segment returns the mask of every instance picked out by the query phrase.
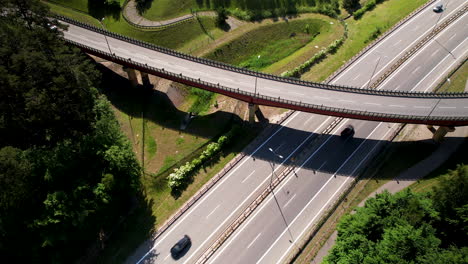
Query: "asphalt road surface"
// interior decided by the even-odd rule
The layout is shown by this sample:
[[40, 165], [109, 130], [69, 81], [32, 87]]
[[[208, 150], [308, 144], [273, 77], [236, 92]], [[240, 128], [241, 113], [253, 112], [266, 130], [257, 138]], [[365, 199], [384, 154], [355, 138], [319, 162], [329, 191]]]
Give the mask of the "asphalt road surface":
[[[306, 141], [314, 139], [334, 118], [297, 112], [290, 117], [272, 136], [241, 162], [157, 240], [149, 246], [142, 246], [126, 263], [135, 263], [139, 261], [146, 263], [193, 263], [222, 231], [256, 196], [270, 182], [273, 168], [278, 172], [282, 169], [278, 166], [283, 162], [287, 164], [289, 158], [295, 155], [294, 151]], [[318, 151], [297, 173], [300, 178], [290, 177], [284, 182], [292, 182], [302, 186], [309, 196], [291, 187], [288, 194], [280, 186], [275, 191], [278, 200], [282, 199], [280, 205], [290, 209], [285, 217], [289, 225], [297, 217], [296, 223], [302, 222], [312, 223], [314, 218], [317, 219], [324, 202], [329, 201], [345, 181], [350, 181], [348, 176], [329, 177], [339, 168], [338, 164], [349, 154], [355, 152], [337, 174], [342, 175], [353, 175], [353, 170], [362, 166], [378, 152], [378, 148], [386, 142], [380, 140], [390, 133], [388, 126], [392, 127], [392, 124], [381, 124], [373, 122], [345, 121], [352, 123], [356, 129], [355, 138], [343, 143], [339, 137], [324, 136], [316, 145]], [[429, 9], [416, 16], [372, 49], [338, 77], [335, 83], [353, 83], [357, 86], [365, 86], [375, 67], [377, 76], [412, 43], [416, 42], [429, 29], [433, 26], [436, 18]], [[281, 234], [286, 226], [276, 204], [274, 217], [268, 217], [251, 238], [242, 236], [246, 232], [239, 228], [240, 235], [234, 234], [233, 240], [240, 238], [241, 244], [238, 248], [234, 246], [222, 247], [218, 252], [222, 257], [213, 256], [215, 262], [236, 262], [242, 259], [249, 263], [254, 263], [262, 258], [262, 261], [273, 260], [278, 261], [288, 250], [290, 237], [285, 242]], [[186, 233], [192, 238], [192, 245], [188, 252], [176, 262], [170, 255], [169, 250]], [[303, 203], [318, 206], [315, 214], [305, 215], [296, 213], [299, 208], [306, 208]], [[274, 230], [260, 228], [264, 226], [275, 226], [274, 222], [267, 225], [268, 221], [279, 221], [284, 223], [278, 227], [279, 233]], [[285, 158], [280, 159], [267, 150], [271, 147]], [[297, 239], [301, 226], [289, 228], [296, 230], [293, 238]], [[465, 1], [451, 1], [451, 6], [458, 7]], [[441, 16], [446, 17], [454, 10], [449, 7]], [[362, 152], [369, 156], [360, 164], [355, 160], [364, 159]], [[227, 258], [226, 255], [232, 256], [231, 250], [237, 250], [237, 254], [232, 258]], [[379, 65], [374, 64], [383, 53], [386, 57], [381, 58]], [[312, 201], [310, 195], [315, 191], [316, 195]], [[313, 209], [300, 209], [305, 213]], [[365, 132], [373, 132], [369, 137]], [[235, 243], [227, 241], [225, 245]], [[249, 221], [256, 221], [256, 216]], [[257, 212], [263, 212], [260, 207]], [[250, 226], [246, 221], [244, 226]], [[335, 132], [340, 132], [338, 127]]]
[[[226, 242], [207, 263], [210, 263], [244, 263], [279, 263], [284, 260], [297, 241], [311, 225], [315, 224], [326, 208], [367, 163], [378, 151], [385, 144], [389, 144], [385, 140], [392, 132], [396, 128], [396, 124], [349, 120], [345, 120], [333, 132], [319, 143], [316, 150], [303, 165], [306, 168], [297, 168], [274, 192], [238, 230]], [[448, 28], [422, 49], [378, 88], [389, 89], [428, 91], [447, 75], [451, 68], [464, 60], [468, 52], [467, 35], [466, 26], [468, 22], [468, 17], [464, 17]], [[382, 52], [372, 56], [376, 51], [372, 50], [367, 58], [363, 58], [360, 63], [375, 64], [381, 54], [386, 54], [388, 62], [393, 57], [390, 49], [404, 41], [394, 37], [386, 40], [377, 48]], [[348, 124], [352, 124], [357, 129], [353, 139], [344, 139], [339, 136], [339, 132]], [[353, 75], [370, 75], [361, 69], [353, 73], [355, 66], [334, 81], [345, 81]], [[366, 77], [352, 81], [352, 85], [366, 85]], [[421, 29], [423, 25], [415, 27]], [[388, 51], [384, 47], [391, 47]], [[347, 79], [346, 74], [351, 74]]]
[[[315, 105], [311, 108], [330, 107], [355, 111], [365, 111], [367, 115], [374, 113], [409, 116], [414, 116], [423, 118], [438, 117], [468, 117], [468, 98], [426, 98], [407, 96], [389, 96], [359, 93], [311, 87], [264, 78], [257, 78], [253, 76], [222, 69], [159, 52], [110, 37], [106, 38], [99, 33], [77, 26], [69, 25], [68, 31], [64, 32], [65, 38], [106, 52], [110, 51], [123, 58], [130, 58], [134, 61], [161, 69], [162, 67], [167, 71], [211, 83], [216, 84], [246, 92], [257, 93], [275, 98]], [[428, 33], [434, 26], [439, 17], [446, 17], [453, 13], [450, 8], [456, 4], [451, 2], [449, 8], [440, 14], [435, 13], [430, 10], [423, 12], [427, 18], [429, 24], [423, 25], [417, 25], [411, 30], [403, 35], [399, 36], [402, 41], [396, 44], [379, 57], [378, 64], [386, 63], [385, 58], [393, 51], [401, 50], [401, 47], [409, 47], [405, 44], [413, 45], [417, 42], [407, 43], [403, 40], [421, 33]], [[340, 84], [353, 86], [363, 80], [367, 81], [371, 78], [358, 69], [353, 67], [345, 73], [351, 78]]]

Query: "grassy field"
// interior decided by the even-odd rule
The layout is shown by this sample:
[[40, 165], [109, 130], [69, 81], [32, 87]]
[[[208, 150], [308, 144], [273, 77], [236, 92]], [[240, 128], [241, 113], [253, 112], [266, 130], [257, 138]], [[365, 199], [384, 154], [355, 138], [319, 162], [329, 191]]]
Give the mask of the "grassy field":
[[468, 64], [466, 60], [453, 74], [449, 77], [450, 81], [450, 82], [446, 81], [442, 84], [438, 90], [438, 92], [464, 92], [467, 84], [468, 68]]
[[80, 10], [80, 11], [88, 13], [88, 0], [48, 0], [47, 2], [53, 3], [59, 5], [70, 7], [74, 9]]
[[275, 63], [282, 59], [287, 57], [310, 42], [318, 35], [322, 28], [326, 31], [329, 26], [325, 21], [318, 19], [305, 19], [303, 20], [296, 20], [288, 22], [280, 22], [262, 27], [249, 32], [238, 38], [230, 42], [225, 44], [206, 56], [207, 58], [215, 60], [229, 63], [256, 70], [260, 70]]
[[117, 19], [111, 16], [105, 18], [104, 23], [106, 29], [118, 33], [151, 43], [170, 48], [180, 50], [184, 50], [184, 46], [189, 45], [194, 41], [201, 41], [210, 39], [210, 37], [205, 31], [209, 32], [212, 36], [218, 36], [224, 32], [215, 26], [215, 19], [211, 17], [200, 17], [200, 23], [196, 20], [192, 20], [181, 24], [175, 27], [170, 27], [164, 30], [145, 30], [137, 29], [128, 24], [121, 16]]
[[427, 192], [431, 191], [433, 187], [437, 185], [441, 177], [442, 177], [446, 174], [448, 170], [454, 170], [458, 164], [468, 164], [468, 141], [465, 141], [453, 155], [440, 167], [428, 175], [424, 178], [411, 185], [409, 188], [416, 192]]
[[97, 27], [101, 27], [99, 21], [91, 16], [85, 14], [80, 12], [74, 11], [76, 10], [71, 9], [49, 2], [45, 2], [50, 8], [51, 12], [55, 13], [56, 14], [68, 17]]
[[193, 10], [214, 10], [219, 7], [224, 7], [232, 13], [237, 15], [250, 16], [260, 15], [264, 17], [270, 17], [275, 13], [279, 16], [285, 12], [285, 10], [296, 11], [306, 10], [308, 8], [313, 8], [322, 7], [337, 0], [323, 0], [319, 1], [301, 0], [284, 0], [280, 1], [270, 0], [232, 0], [228, 1], [210, 0], [178, 0], [175, 7], [172, 0], [153, 0], [149, 6], [145, 10], [142, 15], [149, 20], [164, 20], [188, 14]]
[[[175, 27], [170, 27], [164, 30], [148, 30], [138, 29], [127, 23], [120, 13], [110, 12], [101, 12], [104, 18], [103, 25], [108, 30], [154, 44], [170, 48], [180, 50], [185, 52], [192, 49], [193, 46], [209, 43], [212, 37], [216, 38], [226, 33], [215, 26], [215, 18], [209, 17], [201, 17], [200, 20], [194, 20], [183, 23]], [[63, 0], [55, 0], [59, 5], [50, 2], [46, 2], [51, 8], [52, 12], [65, 16], [99, 27], [101, 26], [98, 20], [92, 16], [72, 9], [66, 8], [65, 6], [78, 9], [87, 12], [87, 9], [77, 8], [77, 6], [84, 6], [87, 1], [81, 0], [75, 0], [70, 2]], [[119, 2], [123, 4], [123, 0]]]
[[428, 0], [414, 0], [410, 1], [406, 0], [390, 0], [378, 5], [375, 9], [363, 15], [363, 17], [359, 20], [350, 19], [346, 20], [349, 31], [349, 37], [341, 48], [333, 55], [328, 56], [327, 58], [318, 64], [311, 68], [309, 72], [303, 74], [302, 79], [314, 81], [323, 81], [349, 59], [365, 47], [373, 37], [374, 33], [378, 30], [383, 33], [384, 32], [414, 10], [426, 2]]
[[319, 19], [325, 23], [321, 26], [320, 30], [320, 34], [316, 35], [312, 41], [311, 41], [302, 48], [298, 50], [289, 56], [284, 58], [273, 64], [269, 66], [264, 68], [263, 71], [277, 74], [281, 74], [285, 71], [292, 69], [302, 64], [306, 61], [312, 57], [319, 51], [327, 47], [334, 41], [342, 37], [344, 30], [343, 26], [335, 19], [323, 15], [317, 14], [301, 14], [300, 17], [316, 19]]
[[256, 135], [258, 131], [246, 128], [241, 133], [242, 137], [240, 137], [236, 144], [224, 150], [220, 156], [207, 165], [195, 176], [193, 181], [180, 197], [175, 198], [170, 194], [171, 190], [168, 188], [165, 175], [153, 176], [155, 175], [147, 175], [142, 178], [143, 185], [147, 186], [147, 205], [142, 207], [129, 217], [122, 229], [114, 239], [110, 241], [100, 258], [99, 263], [122, 263], [144, 240], [148, 238], [152, 230], [156, 230], [166, 220], [191, 197], [210, 179], [217, 173], [243, 149]]

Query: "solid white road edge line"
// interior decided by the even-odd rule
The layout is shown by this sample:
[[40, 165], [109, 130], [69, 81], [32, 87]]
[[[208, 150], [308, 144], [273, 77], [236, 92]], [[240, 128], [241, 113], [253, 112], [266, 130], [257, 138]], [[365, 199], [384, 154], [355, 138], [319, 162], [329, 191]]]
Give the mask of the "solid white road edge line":
[[[301, 232], [297, 238], [301, 238], [304, 234], [310, 227], [317, 217], [321, 212], [327, 205], [331, 200], [340, 190], [343, 186], [351, 177], [351, 176], [348, 176], [345, 181], [337, 190], [327, 202], [320, 210], [318, 214], [311, 220], [309, 225]], [[355, 168], [351, 174], [352, 175], [355, 173], [355, 172], [369, 156], [369, 155], [373, 153], [375, 149], [381, 142], [378, 142], [373, 148], [361, 161]], [[276, 263], [281, 263], [281, 262], [286, 255], [290, 252], [291, 248], [294, 244], [297, 241], [293, 241], [293, 243], [291, 243], [291, 245], [280, 258], [278, 262]], [[391, 130], [390, 128], [389, 131], [385, 134], [384, 139]], [[395, 126], [395, 124], [392, 128], [392, 130]]]
[[[438, 68], [440, 64], [444, 63], [446, 59], [451, 57], [451, 55], [450, 54], [446, 54], [446, 56], [440, 60], [440, 61], [436, 66], [432, 68], [432, 70], [428, 73], [415, 85], [413, 89], [416, 89], [427, 77], [431, 75], [433, 71], [434, 71]], [[452, 51], [453, 52], [459, 48], [460, 46], [464, 44], [467, 39], [465, 39], [465, 40], [455, 47]], [[425, 92], [432, 87], [433, 83], [424, 91]], [[452, 63], [450, 66], [450, 67], [444, 67], [445, 69], [445, 71], [450, 68], [451, 68]], [[459, 60], [455, 60], [456, 63]]]
[[[454, 60], [451, 64], [442, 71], [443, 75], [445, 75], [451, 69], [454, 64], [459, 62], [461, 61], [459, 58], [458, 60]], [[443, 58], [440, 63], [435, 66], [431, 72], [434, 70], [443, 62], [448, 58], [452, 57], [450, 56], [452, 55], [448, 54]], [[427, 92], [435, 83], [439, 81], [437, 77], [428, 87], [424, 92]], [[464, 44], [467, 39], [466, 39], [456, 47], [453, 51], [454, 51], [458, 48], [463, 44]], [[465, 55], [461, 56], [459, 57], [465, 57]], [[429, 74], [424, 78], [425, 80]], [[467, 52], [468, 52], [468, 51], [465, 51], [464, 54]], [[416, 84], [419, 85], [419, 84], [420, 83]]]
[[[234, 172], [243, 165], [246, 161], [250, 159], [250, 157], [246, 157], [244, 161], [231, 171], [228, 175], [224, 176], [221, 182], [217, 183], [212, 190], [205, 195], [199, 202], [197, 202], [195, 206], [185, 213], [186, 214], [182, 218], [177, 224], [172, 227], [174, 228], [170, 230], [160, 238], [158, 242], [154, 244], [154, 246], [137, 261], [136, 264], [138, 264], [148, 256], [150, 252], [154, 250], [172, 231], [173, 230], [182, 222], [206, 199], [225, 181], [231, 176], [234, 175]], [[290, 118], [287, 122], [283, 125], [255, 150], [252, 154], [254, 154], [261, 148], [273, 137], [278, 133], [291, 121], [299, 114], [299, 112], [295, 112]]]
[[[365, 140], [360, 143], [360, 144], [353, 152], [342, 164], [319, 190], [306, 205], [296, 216], [288, 225], [284, 230], [262, 256], [256, 263], [260, 263], [273, 247], [280, 239], [284, 234], [295, 222], [299, 217], [306, 209], [310, 204], [321, 192], [328, 184], [332, 179], [334, 179], [337, 174], [363, 145], [374, 132], [379, 128], [382, 123], [379, 123], [366, 138]], [[332, 198], [334, 198], [335, 194], [341, 189], [342, 185], [341, 185], [339, 189], [335, 192], [320, 210], [318, 214], [314, 217], [311, 222], [313, 222], [315, 219]], [[351, 177], [347, 177], [346, 182], [348, 178], [350, 178]]]
[[[390, 80], [392, 75], [396, 75], [412, 61], [424, 50], [428, 47], [430, 46], [434, 39], [432, 39], [425, 45], [420, 49], [401, 65], [398, 68], [398, 69], [389, 76], [387, 78], [379, 87], [382, 87], [386, 85]], [[446, 30], [450, 29], [453, 26], [457, 24], [455, 23], [451, 23], [448, 27], [444, 29], [444, 32], [438, 34], [443, 34], [445, 31]], [[457, 19], [457, 20], [462, 18], [468, 13], [464, 13], [466, 14], [462, 16]], [[423, 34], [425, 35], [428, 31], [427, 31]], [[413, 44], [412, 42], [411, 46]]]
[[[208, 260], [212, 264], [222, 253], [236, 238], [241, 232], [241, 231], [238, 232], [236, 231], [233, 237], [224, 245], [222, 247], [214, 256]], [[253, 215], [249, 216], [249, 217], [246, 222], [241, 225], [247, 226], [265, 206], [271, 198], [273, 196], [270, 196], [267, 200], [263, 201], [259, 208], [256, 209]], [[314, 152], [306, 161], [302, 163], [300, 167], [296, 170], [296, 172], [300, 170], [316, 153], [331, 139], [333, 135], [331, 134]], [[281, 183], [280, 184], [277, 188], [279, 190], [294, 177], [286, 177], [287, 179]], [[341, 128], [345, 123], [344, 121], [343, 124], [339, 127]]]
[[[188, 263], [191, 258], [201, 249], [203, 245], [209, 241], [214, 234], [232, 217], [247, 200], [249, 200], [252, 195], [256, 193], [259, 188], [263, 186], [266, 181], [270, 179], [271, 173], [270, 173], [268, 177], [266, 177], [264, 181], [260, 184], [257, 187], [242, 203], [240, 203], [238, 207], [234, 210], [231, 213], [211, 234], [206, 240], [202, 242], [198, 248], [198, 249], [193, 252], [192, 253], [184, 263], [184, 264]], [[286, 157], [282, 163], [277, 166], [273, 173], [277, 171], [276, 170], [280, 168], [282, 164], [288, 160], [307, 140], [326, 123], [328, 122], [328, 120], [332, 117], [328, 117], [314, 132], [310, 133], [310, 135], [293, 151]]]
[[[386, 41], [381, 41], [376, 45], [366, 52], [366, 55], [365, 55], [361, 57], [355, 62], [352, 64], [357, 64], [363, 59], [370, 54], [374, 53], [370, 51], [377, 49], [381, 44], [385, 42]], [[425, 36], [428, 32], [432, 30], [432, 27], [426, 31], [418, 38], [406, 47], [411, 47], [415, 43]], [[399, 28], [386, 37], [386, 38], [390, 38], [405, 27], [409, 25], [411, 23], [406, 23]], [[382, 67], [381, 69], [385, 69], [388, 65], [392, 63], [395, 58], [399, 58], [402, 53], [407, 49], [403, 49], [398, 55], [394, 56], [394, 59], [390, 60], [387, 64]], [[351, 68], [348, 68], [344, 71], [336, 78], [330, 83], [334, 83], [348, 72]], [[425, 13], [426, 10], [423, 10], [417, 15], [410, 19], [410, 20], [415, 21], [413, 20]], [[445, 19], [451, 15], [451, 14], [457, 10], [458, 9], [454, 9], [443, 18], [444, 19]], [[377, 75], [379, 74], [381, 70], [377, 72], [373, 75]], [[427, 10], [430, 10], [430, 7], [427, 7]]]

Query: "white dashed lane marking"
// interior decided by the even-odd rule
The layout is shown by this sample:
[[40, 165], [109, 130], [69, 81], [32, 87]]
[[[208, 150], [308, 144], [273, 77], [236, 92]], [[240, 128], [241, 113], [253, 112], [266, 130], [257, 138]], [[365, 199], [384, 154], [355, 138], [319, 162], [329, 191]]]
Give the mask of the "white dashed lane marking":
[[248, 248], [250, 248], [257, 239], [258, 239], [261, 234], [260, 232], [247, 247]]

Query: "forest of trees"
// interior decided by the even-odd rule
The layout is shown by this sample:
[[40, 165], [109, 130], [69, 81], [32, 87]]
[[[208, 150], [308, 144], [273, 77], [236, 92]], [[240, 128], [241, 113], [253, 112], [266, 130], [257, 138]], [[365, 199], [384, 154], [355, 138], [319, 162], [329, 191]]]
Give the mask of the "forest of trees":
[[139, 191], [138, 178], [140, 174], [140, 167], [128, 141], [122, 134], [108, 102], [99, 92], [100, 73], [94, 68], [93, 61], [76, 49], [66, 45], [60, 36], [60, 31], [51, 28], [48, 9], [37, 0], [2, 0], [0, 4], [0, 204], [0, 255], [3, 261], [12, 260], [16, 263], [68, 263], [84, 254], [86, 249], [115, 226], [117, 219], [128, 212], [132, 199]]
[[375, 263], [402, 264], [410, 263], [433, 264], [453, 264], [468, 263], [468, 166], [460, 165], [454, 170], [443, 176], [437, 186], [430, 192], [421, 194], [412, 192], [408, 189], [393, 195], [385, 192], [367, 201], [364, 207], [358, 208], [355, 214], [345, 216], [340, 222], [338, 228], [338, 236], [336, 244], [331, 250], [324, 263], [371, 264]]

